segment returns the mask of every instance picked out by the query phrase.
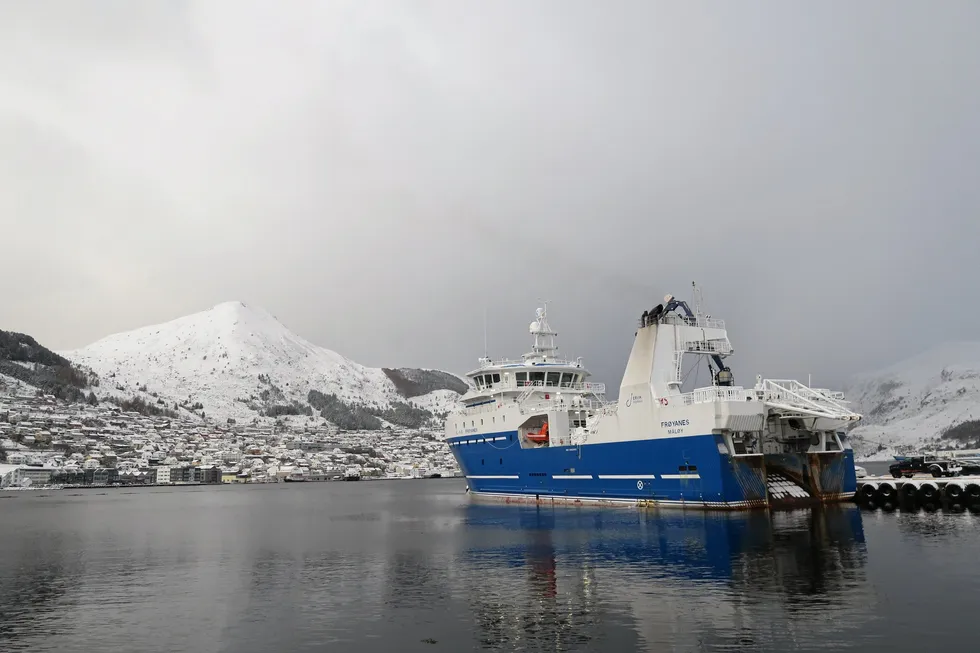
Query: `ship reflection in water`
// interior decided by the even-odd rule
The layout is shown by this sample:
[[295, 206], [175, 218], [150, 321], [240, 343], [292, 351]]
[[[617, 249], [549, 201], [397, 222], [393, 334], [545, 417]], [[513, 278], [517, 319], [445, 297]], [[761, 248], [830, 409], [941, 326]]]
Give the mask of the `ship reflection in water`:
[[667, 511], [655, 512], [473, 505], [468, 508], [466, 524], [471, 541], [463, 563], [486, 571], [469, 593], [483, 646], [529, 650], [631, 650], [636, 649], [726, 647], [784, 650], [801, 648], [828, 649], [849, 644], [847, 630], [874, 611], [875, 597], [867, 586], [864, 569], [867, 557], [860, 511], [846, 506], [795, 512], [720, 514]]

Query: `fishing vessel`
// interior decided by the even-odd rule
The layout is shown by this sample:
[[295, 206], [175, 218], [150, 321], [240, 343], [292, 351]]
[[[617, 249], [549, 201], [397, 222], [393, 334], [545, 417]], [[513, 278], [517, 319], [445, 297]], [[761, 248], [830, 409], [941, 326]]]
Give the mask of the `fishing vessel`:
[[[846, 433], [862, 417], [848, 408], [841, 393], [812, 388], [796, 380], [757, 380], [752, 387], [737, 386], [725, 359], [734, 352], [723, 320], [702, 314], [699, 301], [692, 312], [688, 303], [667, 294], [663, 302], [641, 314], [616, 401], [607, 401], [604, 384], [593, 382], [581, 358], [569, 359], [558, 354], [557, 335], [549, 323], [546, 307], [538, 309], [529, 329], [533, 342], [530, 352], [515, 360], [479, 359], [479, 367], [466, 375], [470, 387], [446, 421], [444, 437], [467, 480], [468, 491], [474, 496], [512, 501], [562, 501], [739, 509], [787, 506], [852, 499], [856, 491], [855, 464]], [[684, 369], [692, 358], [707, 360], [712, 385], [684, 391]]]

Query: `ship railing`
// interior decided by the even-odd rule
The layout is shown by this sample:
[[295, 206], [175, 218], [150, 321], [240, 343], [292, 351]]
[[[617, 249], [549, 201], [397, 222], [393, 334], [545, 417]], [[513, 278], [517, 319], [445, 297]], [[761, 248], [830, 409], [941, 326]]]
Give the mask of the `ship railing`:
[[449, 412], [454, 415], [476, 415], [493, 412], [498, 410], [498, 405], [504, 398], [499, 398], [498, 400], [493, 402], [471, 407], [459, 406]]
[[811, 388], [795, 380], [772, 380], [766, 379], [756, 386], [756, 393], [760, 399], [770, 404], [788, 411], [798, 411], [803, 414], [829, 417], [839, 419], [860, 419], [859, 415], [848, 408], [843, 398], [843, 393]]
[[595, 408], [589, 416], [587, 420], [586, 434], [585, 439], [587, 439], [587, 434], [596, 432], [603, 417], [616, 414], [618, 411], [618, 404], [614, 402], [609, 402]]
[[[591, 382], [569, 383], [557, 385], [549, 385], [541, 381], [517, 383], [513, 380], [494, 384], [489, 390], [493, 392], [487, 399], [493, 398], [497, 401], [470, 407], [459, 405], [448, 412], [452, 414], [476, 414], [497, 410], [497, 404], [524, 403], [530, 399], [536, 393], [553, 393], [557, 395], [567, 392], [566, 402], [572, 397], [580, 396], [585, 397], [594, 396], [601, 400], [604, 396], [606, 388], [604, 383]], [[519, 395], [503, 395], [504, 392], [512, 392], [516, 390], [523, 390]]]
[[826, 389], [812, 388], [796, 380], [773, 380], [767, 379], [762, 382], [761, 386], [757, 386], [757, 390], [761, 390], [764, 397], [776, 397], [781, 398], [792, 397], [818, 403], [842, 404], [846, 403], [843, 392], [831, 391]]
[[561, 382], [557, 384], [552, 384], [545, 381], [521, 381], [511, 380], [506, 382], [494, 383], [490, 389], [496, 391], [518, 389], [523, 391], [521, 397], [525, 398], [535, 391], [550, 391], [559, 392], [566, 391], [604, 394], [606, 387], [604, 383], [592, 382]]
[[682, 326], [689, 326], [703, 328], [710, 328], [725, 329], [725, 320], [703, 316], [697, 317], [689, 317], [680, 315], [676, 313], [670, 313], [660, 319], [661, 323]]
[[564, 398], [538, 399], [524, 402], [519, 405], [520, 414], [538, 413], [544, 411], [560, 411], [571, 410], [598, 411], [610, 405], [605, 402], [593, 399], [578, 399], [574, 402], [568, 399]]
[[[518, 388], [529, 388], [531, 392], [538, 390], [548, 389], [558, 391], [567, 390], [589, 392], [600, 394], [605, 394], [605, 384], [596, 382], [586, 382], [550, 384], [540, 381], [516, 381], [514, 386]], [[495, 389], [501, 387], [502, 384], [494, 384]]]
[[[713, 386], [699, 389], [676, 396], [682, 405], [691, 405], [724, 401], [747, 401], [751, 395], [749, 391], [740, 386]], [[668, 401], [673, 400], [675, 397], [667, 396]]]
[[[523, 387], [526, 387], [521, 394], [517, 398], [517, 403], [523, 403], [529, 398], [532, 393], [536, 391], [536, 383], [524, 383]], [[522, 382], [518, 382], [517, 385], [518, 387], [522, 387]]]
[[[493, 368], [507, 366], [526, 366], [526, 359], [482, 359], [479, 370], [484, 370], [488, 368]], [[547, 363], [558, 365], [563, 365], [571, 367], [577, 366], [577, 361], [559, 358], [553, 358], [549, 356]]]
[[713, 339], [697, 341], [687, 341], [685, 344], [685, 352], [696, 353], [721, 354], [727, 355], [732, 353], [732, 347], [730, 341], [727, 339]]
[[490, 367], [494, 367], [506, 365], [524, 365], [524, 361], [521, 359], [484, 359], [479, 369], [484, 369]]
[[[602, 398], [605, 389], [603, 384], [576, 384], [583, 386], [594, 386], [582, 395], [574, 394], [559, 396], [561, 391], [568, 388], [555, 388], [548, 386], [541, 387], [535, 386], [529, 387], [526, 392], [518, 396], [499, 396], [493, 397], [494, 401], [488, 401], [475, 406], [469, 407], [458, 405], [448, 412], [454, 415], [476, 415], [493, 412], [499, 410], [500, 406], [516, 403], [522, 406], [530, 404], [552, 404], [560, 400], [565, 405], [571, 407], [580, 405], [585, 406], [602, 405], [606, 403]], [[546, 390], [554, 390], [556, 394], [547, 399], [531, 397], [532, 393]], [[573, 397], [575, 401], [574, 406], [572, 401]]]

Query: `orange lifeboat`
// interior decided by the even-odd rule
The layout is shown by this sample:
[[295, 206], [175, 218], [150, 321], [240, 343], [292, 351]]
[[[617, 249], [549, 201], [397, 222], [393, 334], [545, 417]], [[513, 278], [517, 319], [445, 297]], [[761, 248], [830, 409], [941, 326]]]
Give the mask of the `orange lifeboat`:
[[547, 442], [549, 438], [548, 431], [548, 424], [546, 421], [538, 432], [528, 432], [526, 436], [528, 440], [533, 442], [540, 443]]

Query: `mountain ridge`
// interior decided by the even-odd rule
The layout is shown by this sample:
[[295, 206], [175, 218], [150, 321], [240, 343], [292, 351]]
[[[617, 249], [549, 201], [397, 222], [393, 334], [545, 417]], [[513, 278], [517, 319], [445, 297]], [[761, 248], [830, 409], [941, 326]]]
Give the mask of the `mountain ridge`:
[[863, 416], [861, 424], [850, 432], [856, 456], [864, 460], [887, 459], [894, 455], [923, 449], [980, 446], [980, 429], [971, 428], [971, 423], [980, 420], [980, 341], [955, 341], [940, 344], [876, 371], [855, 375], [844, 388], [845, 396]]
[[32, 390], [49, 394], [66, 401], [82, 401], [86, 399], [85, 389], [100, 385], [98, 377], [88, 371], [79, 369], [68, 360], [40, 344], [31, 336], [17, 332], [0, 330], [0, 387], [27, 385]]
[[448, 372], [407, 368], [374, 368], [363, 366], [337, 352], [314, 344], [292, 332], [265, 309], [234, 300], [169, 321], [111, 335], [79, 349], [59, 352], [64, 358], [92, 369], [102, 377], [104, 386], [122, 392], [136, 391], [162, 403], [184, 407], [200, 415], [220, 421], [254, 421], [258, 419], [286, 417], [315, 418], [316, 408], [310, 404], [311, 390], [347, 405], [379, 413], [397, 408], [404, 415], [406, 408], [431, 414], [432, 419], [448, 410], [458, 397], [463, 380]]

